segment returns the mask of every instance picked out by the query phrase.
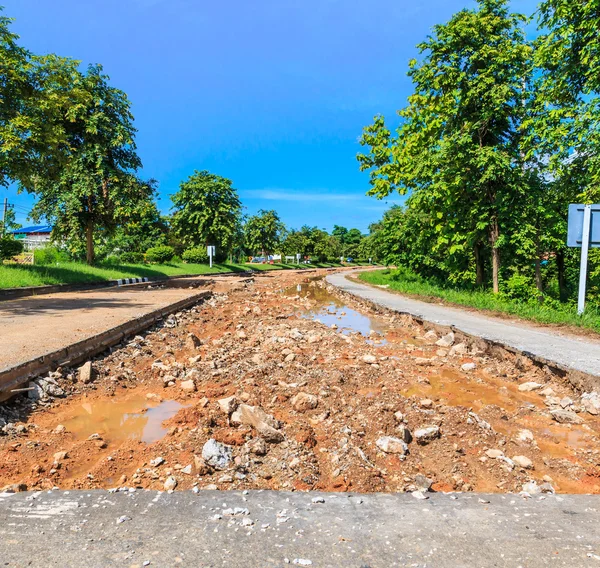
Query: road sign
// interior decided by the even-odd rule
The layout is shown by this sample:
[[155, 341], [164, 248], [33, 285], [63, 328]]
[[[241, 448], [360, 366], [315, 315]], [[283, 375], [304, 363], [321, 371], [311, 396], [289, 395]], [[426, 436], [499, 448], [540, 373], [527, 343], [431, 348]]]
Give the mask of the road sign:
[[209, 257], [210, 264], [210, 268], [212, 268], [213, 262], [213, 257], [215, 254], [216, 250], [215, 246], [207, 246], [207, 253]]
[[583, 314], [585, 306], [585, 300], [587, 273], [588, 253], [590, 247], [596, 248], [600, 247], [600, 204], [587, 205], [581, 204], [570, 204], [568, 212], [568, 225], [567, 246], [581, 248], [580, 274], [578, 298], [578, 314]]

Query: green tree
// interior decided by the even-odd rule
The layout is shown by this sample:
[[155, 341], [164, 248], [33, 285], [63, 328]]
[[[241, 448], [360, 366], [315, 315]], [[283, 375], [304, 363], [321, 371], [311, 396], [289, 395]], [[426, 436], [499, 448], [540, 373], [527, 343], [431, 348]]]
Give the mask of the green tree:
[[504, 232], [512, 230], [511, 219], [526, 189], [520, 144], [526, 85], [531, 69], [532, 48], [525, 39], [522, 28], [526, 17], [508, 12], [506, 0], [478, 0], [478, 9], [458, 12], [447, 24], [435, 26], [432, 36], [418, 46], [423, 56], [420, 61], [411, 60], [409, 74], [415, 87], [407, 107], [400, 112], [402, 123], [395, 137], [386, 127], [383, 118], [379, 117], [364, 131], [361, 143], [370, 148], [370, 153], [358, 156], [362, 170], [371, 170], [371, 194], [381, 198], [396, 190], [403, 194], [412, 193], [408, 206], [424, 213], [423, 220], [433, 229], [433, 238], [430, 244], [433, 252], [464, 256], [470, 252], [478, 266], [476, 272], [478, 281], [483, 273], [483, 252], [486, 240], [491, 257], [493, 290], [499, 292], [500, 251], [508, 239]]
[[65, 126], [80, 111], [79, 100], [81, 96], [78, 85], [78, 62], [68, 58], [62, 58], [55, 55], [36, 56], [18, 44], [18, 36], [11, 32], [10, 27], [12, 20], [3, 15], [0, 6], [0, 184], [5, 186], [14, 181], [23, 189], [34, 191], [38, 180], [57, 177], [71, 150]]
[[150, 196], [153, 191], [153, 185], [139, 181], [134, 172], [142, 165], [135, 149], [135, 131], [129, 101], [125, 93], [109, 85], [109, 79], [102, 71], [102, 66], [90, 66], [86, 74], [79, 75], [77, 88], [81, 94], [80, 104], [73, 118], [66, 123], [70, 153], [57, 178], [41, 178], [36, 180], [35, 191], [39, 198], [32, 212], [33, 219], [45, 218], [54, 224], [53, 237], [73, 242], [85, 241], [86, 245], [86, 262], [91, 265], [95, 259], [95, 231], [111, 232], [126, 219], [134, 214], [137, 204]]
[[244, 228], [246, 246], [253, 252], [260, 251], [262, 256], [267, 256], [275, 251], [276, 248], [281, 244], [285, 231], [285, 225], [274, 210], [260, 210], [257, 215], [251, 216], [247, 221]]
[[184, 242], [187, 247], [206, 246], [211, 245], [217, 247], [217, 256], [223, 258], [229, 252], [237, 234], [241, 223], [241, 214], [242, 208], [237, 191], [230, 180], [206, 171], [196, 171], [187, 180], [181, 183], [179, 191], [171, 196], [174, 211], [171, 222], [175, 234]]

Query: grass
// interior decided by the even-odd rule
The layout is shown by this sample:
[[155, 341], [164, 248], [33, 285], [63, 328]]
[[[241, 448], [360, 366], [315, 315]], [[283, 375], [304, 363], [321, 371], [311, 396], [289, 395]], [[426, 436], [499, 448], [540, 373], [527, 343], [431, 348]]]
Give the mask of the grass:
[[572, 304], [558, 304], [554, 302], [547, 306], [536, 301], [519, 301], [485, 291], [478, 291], [461, 289], [443, 286], [412, 276], [405, 279], [397, 277], [392, 269], [365, 272], [359, 275], [360, 279], [372, 285], [384, 285], [395, 291], [427, 301], [443, 302], [516, 317], [544, 324], [564, 325], [600, 332], [600, 313], [596, 307], [586, 306], [586, 311], [581, 317], [577, 313], [576, 307]]
[[101, 264], [91, 267], [83, 263], [71, 262], [63, 262], [51, 265], [0, 265], [0, 289], [33, 286], [38, 286], [71, 283], [95, 283], [123, 278], [142, 277], [156, 278], [189, 275], [217, 274], [228, 272], [243, 272], [251, 269], [259, 271], [274, 270], [323, 268], [342, 265], [338, 263], [317, 263], [306, 265], [270, 264], [213, 264], [212, 268], [204, 264], [192, 264], [176, 263], [160, 265], [130, 264]]

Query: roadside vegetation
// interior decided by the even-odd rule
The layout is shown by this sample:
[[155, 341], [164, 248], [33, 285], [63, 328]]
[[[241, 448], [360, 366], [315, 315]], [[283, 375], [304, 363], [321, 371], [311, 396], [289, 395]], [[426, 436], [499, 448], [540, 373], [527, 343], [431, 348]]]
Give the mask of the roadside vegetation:
[[399, 268], [372, 271], [361, 273], [358, 278], [371, 285], [381, 286], [425, 301], [436, 302], [442, 301], [446, 303], [492, 312], [497, 315], [504, 314], [539, 323], [573, 326], [600, 332], [600, 310], [596, 307], [590, 307], [581, 317], [577, 313], [576, 302], [565, 303], [549, 300], [543, 303], [534, 298], [507, 293], [494, 294], [489, 291], [457, 287], [420, 277], [409, 269]]

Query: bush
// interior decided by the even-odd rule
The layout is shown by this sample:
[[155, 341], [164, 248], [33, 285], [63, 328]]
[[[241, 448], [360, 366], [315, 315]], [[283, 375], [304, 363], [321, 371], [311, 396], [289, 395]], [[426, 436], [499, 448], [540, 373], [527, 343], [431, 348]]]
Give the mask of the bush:
[[34, 263], [40, 265], [48, 265], [55, 264], [59, 262], [67, 262], [70, 260], [68, 254], [54, 246], [46, 246], [46, 247], [39, 249], [34, 250]]
[[140, 252], [124, 252], [120, 254], [120, 260], [122, 263], [137, 264], [142, 264], [144, 261], [144, 254]]
[[413, 282], [411, 283], [421, 282], [425, 280], [418, 275], [409, 268], [401, 265], [400, 264], [397, 268], [391, 271], [391, 276], [390, 277], [392, 281]]
[[200, 264], [206, 264], [209, 260], [205, 247], [196, 247], [188, 249], [183, 253], [182, 257], [183, 261], [187, 263]]
[[525, 301], [529, 301], [538, 298], [540, 294], [531, 278], [515, 272], [504, 284], [502, 294], [505, 297], [512, 300]]
[[165, 245], [160, 246], [149, 248], [146, 254], [146, 261], [153, 263], [164, 264], [170, 262], [173, 258], [175, 254], [175, 251], [173, 247]]
[[15, 239], [11, 236], [0, 237], [0, 261], [10, 259], [15, 256], [23, 252], [23, 243]]

